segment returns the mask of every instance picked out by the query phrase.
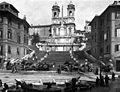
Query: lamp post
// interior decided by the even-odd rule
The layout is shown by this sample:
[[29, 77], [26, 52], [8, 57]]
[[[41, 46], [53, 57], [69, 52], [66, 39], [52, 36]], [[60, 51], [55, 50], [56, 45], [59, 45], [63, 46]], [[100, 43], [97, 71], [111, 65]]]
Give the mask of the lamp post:
[[84, 67], [84, 71], [86, 71], [86, 65], [88, 64], [88, 60], [86, 58], [85, 60]]

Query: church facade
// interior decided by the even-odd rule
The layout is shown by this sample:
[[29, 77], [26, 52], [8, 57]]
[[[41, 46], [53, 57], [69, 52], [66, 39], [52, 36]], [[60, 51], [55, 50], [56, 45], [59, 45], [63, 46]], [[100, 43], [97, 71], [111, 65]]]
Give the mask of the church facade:
[[[57, 3], [55, 3], [52, 7], [52, 23], [50, 25], [38, 26], [31, 26], [30, 31], [34, 32], [38, 32], [40, 36], [41, 39], [39, 40], [46, 42], [44, 43], [38, 43], [37, 46], [38, 48], [39, 46], [40, 50], [47, 50], [49, 49], [53, 51], [69, 51], [70, 49], [74, 50], [78, 50], [80, 46], [80, 44], [76, 43], [73, 42], [78, 38], [78, 37], [76, 33], [75, 16], [74, 18], [75, 12], [75, 5], [70, 2], [67, 6], [67, 16], [63, 16], [63, 7], [62, 5], [61, 10]], [[61, 13], [61, 17], [60, 15]]]

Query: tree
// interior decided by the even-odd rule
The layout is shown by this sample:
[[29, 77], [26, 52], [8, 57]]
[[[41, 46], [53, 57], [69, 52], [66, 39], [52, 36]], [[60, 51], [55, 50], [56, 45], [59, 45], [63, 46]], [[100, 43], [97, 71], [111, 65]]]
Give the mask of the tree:
[[39, 34], [34, 32], [32, 36], [32, 44], [35, 44], [41, 41], [40, 40]]

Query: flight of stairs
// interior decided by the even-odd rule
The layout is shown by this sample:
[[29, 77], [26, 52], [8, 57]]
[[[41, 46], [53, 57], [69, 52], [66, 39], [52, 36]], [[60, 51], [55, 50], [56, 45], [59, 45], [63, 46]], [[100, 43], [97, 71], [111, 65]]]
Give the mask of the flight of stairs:
[[35, 56], [39, 57], [37, 59], [41, 61], [41, 62], [45, 62], [49, 64], [51, 64], [55, 63], [56, 66], [63, 65], [66, 61], [71, 62], [76, 62], [78, 59], [79, 63], [84, 63], [85, 59], [89, 59], [87, 60], [94, 63], [94, 62], [97, 60], [85, 51], [84, 50], [80, 51], [72, 51], [71, 53], [68, 51], [48, 51], [50, 52], [44, 51], [39, 51], [39, 50], [36, 46], [32, 46], [31, 50], [32, 49], [35, 50]]
[[71, 62], [73, 62], [73, 60], [72, 60], [68, 51], [51, 51], [50, 53], [49, 51], [47, 58], [44, 59], [44, 62], [51, 64], [54, 63], [57, 65], [61, 65], [65, 63], [66, 61]]

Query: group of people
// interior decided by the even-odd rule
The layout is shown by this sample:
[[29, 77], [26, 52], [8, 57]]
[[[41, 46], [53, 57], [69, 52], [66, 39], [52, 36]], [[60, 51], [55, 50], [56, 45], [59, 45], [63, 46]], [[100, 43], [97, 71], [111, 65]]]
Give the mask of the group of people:
[[[5, 83], [4, 84], [2, 83], [2, 80], [0, 79], [0, 92], [2, 91], [2, 92], [6, 92], [7, 89], [8, 89], [8, 84]], [[2, 84], [3, 84], [3, 85]]]
[[[100, 76], [96, 78], [96, 86], [103, 86], [101, 87], [105, 86], [108, 87], [109, 85], [109, 81], [110, 79], [108, 75], [106, 73], [105, 78], [101, 73]], [[115, 80], [115, 73], [113, 71], [112, 76], [112, 80]]]

